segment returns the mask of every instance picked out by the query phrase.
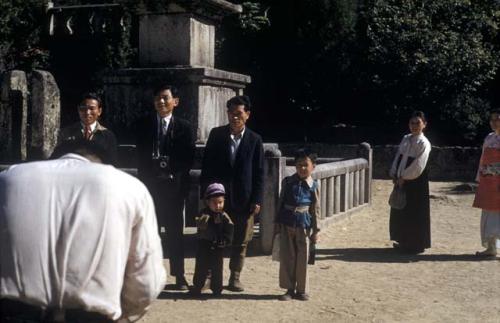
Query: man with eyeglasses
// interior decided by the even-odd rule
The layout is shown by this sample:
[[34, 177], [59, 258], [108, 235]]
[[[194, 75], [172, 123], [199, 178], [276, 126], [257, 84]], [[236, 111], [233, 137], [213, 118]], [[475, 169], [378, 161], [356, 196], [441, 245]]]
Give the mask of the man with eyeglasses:
[[162, 85], [153, 92], [154, 111], [147, 117], [139, 122], [135, 129], [137, 137], [138, 175], [148, 188], [154, 200], [162, 242], [166, 243], [165, 248], [169, 256], [170, 275], [176, 277], [175, 288], [179, 290], [188, 290], [188, 285], [184, 275], [184, 247], [183, 238], [184, 220], [183, 213], [185, 201], [188, 194], [190, 181], [189, 172], [193, 162], [195, 148], [194, 133], [192, 126], [188, 121], [173, 115], [173, 111], [179, 106], [179, 94], [176, 87], [168, 85]]
[[114, 165], [116, 163], [117, 153], [117, 141], [113, 132], [102, 125], [98, 120], [102, 113], [102, 102], [100, 98], [97, 94], [89, 92], [84, 94], [77, 108], [80, 120], [80, 121], [60, 130], [58, 138], [58, 144], [68, 140], [77, 140], [82, 139], [94, 141], [105, 149], [109, 157], [110, 163]]

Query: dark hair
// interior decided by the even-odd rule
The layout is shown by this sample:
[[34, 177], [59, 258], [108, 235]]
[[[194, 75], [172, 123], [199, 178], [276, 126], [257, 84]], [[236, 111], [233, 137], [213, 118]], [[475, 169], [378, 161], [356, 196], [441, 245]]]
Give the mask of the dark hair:
[[427, 121], [425, 115], [423, 111], [415, 111], [411, 114], [410, 119], [415, 118], [420, 118], [425, 124]]
[[491, 116], [492, 114], [496, 114], [500, 115], [500, 109], [493, 109], [489, 111], [489, 115]]
[[166, 90], [170, 90], [171, 93], [173, 98], [179, 98], [179, 93], [178, 89], [174, 86], [166, 84], [162, 84], [160, 85], [154, 89], [153, 95], [156, 96], [161, 92]]
[[313, 164], [316, 164], [317, 156], [318, 155], [310, 150], [311, 149], [305, 148], [301, 148], [297, 150], [296, 150], [294, 154], [294, 160], [295, 164], [298, 160], [302, 159], [309, 158]]
[[98, 158], [105, 164], [111, 164], [111, 160], [110, 155], [106, 149], [100, 144], [94, 141], [87, 140], [83, 139], [74, 139], [72, 140], [66, 140], [62, 142], [56, 146], [53, 153], [51, 154], [50, 159], [55, 159], [59, 158], [64, 155], [70, 153], [74, 153], [86, 157], [90, 156], [94, 156]]
[[87, 92], [83, 94], [79, 103], [80, 104], [86, 100], [95, 100], [98, 102], [98, 106], [101, 108], [102, 108], [102, 101], [100, 97], [97, 93], [93, 92]]
[[240, 95], [242, 96], [235, 96], [228, 100], [226, 105], [228, 110], [230, 110], [233, 106], [244, 105], [244, 109], [245, 111], [249, 111], [251, 108], [251, 104], [250, 99], [249, 97], [245, 95]]

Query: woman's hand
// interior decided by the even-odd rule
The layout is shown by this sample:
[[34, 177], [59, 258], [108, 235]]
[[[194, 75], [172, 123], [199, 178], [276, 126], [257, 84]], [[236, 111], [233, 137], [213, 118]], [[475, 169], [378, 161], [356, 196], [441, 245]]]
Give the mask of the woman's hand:
[[319, 240], [319, 232], [316, 232], [312, 234], [310, 238], [311, 242], [313, 243], [317, 243]]

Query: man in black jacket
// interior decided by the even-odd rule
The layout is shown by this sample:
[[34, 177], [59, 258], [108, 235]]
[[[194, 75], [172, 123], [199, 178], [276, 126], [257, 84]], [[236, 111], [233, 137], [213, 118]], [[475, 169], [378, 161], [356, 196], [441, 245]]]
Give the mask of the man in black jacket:
[[89, 92], [84, 94], [78, 106], [78, 112], [80, 121], [60, 130], [58, 137], [58, 144], [70, 140], [78, 140], [83, 139], [92, 141], [97, 143], [104, 148], [109, 158], [108, 162], [113, 165], [116, 163], [117, 153], [117, 141], [114, 133], [100, 124], [98, 120], [102, 113], [102, 102], [100, 98], [97, 94]]
[[146, 119], [141, 121], [136, 128], [137, 136], [138, 176], [145, 183], [154, 199], [157, 217], [161, 236], [165, 240], [164, 227], [166, 235], [166, 248], [169, 255], [170, 267], [170, 274], [176, 277], [176, 288], [182, 290], [186, 290], [188, 286], [184, 276], [184, 254], [183, 233], [184, 223], [183, 214], [184, 204], [189, 188], [189, 172], [193, 161], [195, 146], [192, 126], [188, 121], [173, 116], [172, 112], [179, 105], [179, 98], [177, 88], [165, 84], [154, 91], [154, 104], [156, 112]]
[[251, 239], [253, 234], [254, 216], [260, 212], [263, 192], [263, 163], [264, 157], [262, 140], [260, 136], [245, 126], [250, 114], [250, 99], [246, 96], [237, 96], [230, 99], [227, 103], [228, 125], [217, 127], [211, 130], [204, 153], [202, 171], [200, 180], [202, 191], [210, 184], [215, 182], [222, 183], [226, 188], [226, 210], [234, 224], [234, 233], [231, 251], [230, 265], [231, 275], [229, 281], [228, 289], [234, 291], [243, 291], [243, 286], [240, 281], [240, 273], [243, 268], [248, 243]]

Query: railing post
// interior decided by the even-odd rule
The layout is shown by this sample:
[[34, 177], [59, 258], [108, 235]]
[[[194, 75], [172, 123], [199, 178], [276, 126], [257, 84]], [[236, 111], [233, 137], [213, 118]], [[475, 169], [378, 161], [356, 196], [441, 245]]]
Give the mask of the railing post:
[[321, 179], [320, 181], [321, 185], [320, 189], [321, 197], [321, 217], [322, 219], [326, 218], [327, 214], [327, 204], [328, 206], [327, 195], [328, 191], [327, 184], [327, 180], [325, 179]]
[[331, 217], [334, 213], [334, 205], [335, 201], [334, 196], [334, 177], [332, 176], [327, 179], [327, 186], [328, 190], [327, 195], [327, 210], [326, 215], [327, 217]]
[[359, 177], [359, 205], [361, 205], [365, 203], [365, 174], [367, 169], [361, 169], [359, 172], [360, 176]]
[[353, 172], [354, 181], [353, 190], [353, 207], [357, 207], [359, 203], [359, 191], [360, 187], [359, 178], [359, 170], [355, 170], [357, 171]]
[[347, 176], [349, 177], [348, 196], [348, 210], [352, 208], [353, 208], [354, 184], [354, 172], [349, 172]]
[[334, 214], [336, 214], [340, 213], [341, 209], [341, 176], [335, 176], [334, 181], [335, 188], [334, 189]]
[[272, 250], [272, 246], [274, 229], [274, 217], [278, 209], [279, 193], [281, 189], [281, 182], [283, 178], [286, 165], [285, 158], [281, 157], [281, 151], [274, 146], [273, 149], [266, 149], [265, 153], [264, 170], [264, 192], [263, 203], [259, 217], [260, 221], [260, 227], [259, 231], [260, 235], [260, 243], [261, 249], [264, 254], [270, 254]]
[[359, 145], [358, 152], [358, 157], [365, 158], [368, 162], [368, 167], [365, 174], [365, 180], [364, 184], [365, 188], [365, 192], [364, 203], [367, 203], [371, 205], [372, 180], [373, 168], [373, 151], [369, 143], [364, 142]]

